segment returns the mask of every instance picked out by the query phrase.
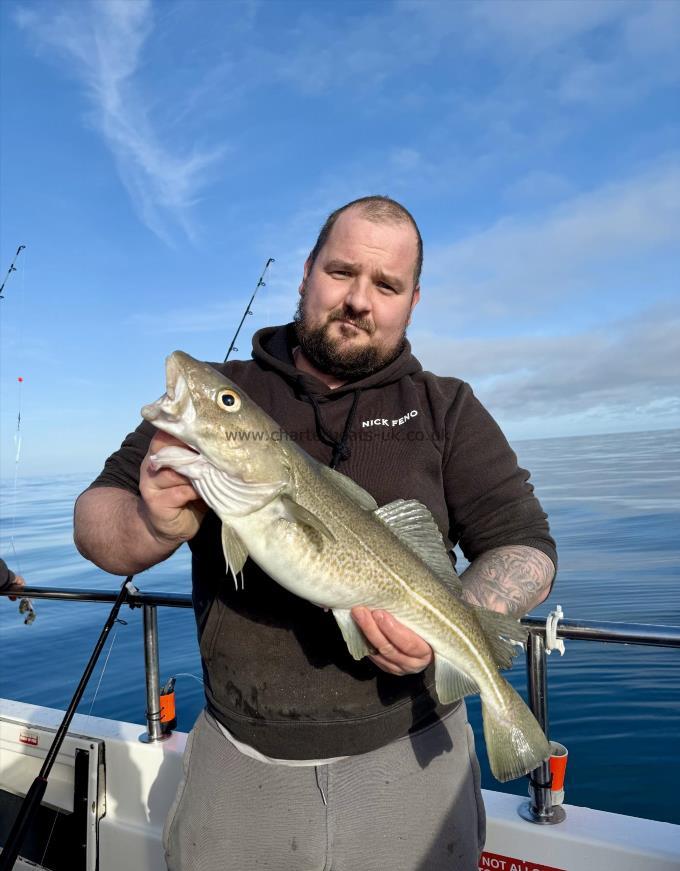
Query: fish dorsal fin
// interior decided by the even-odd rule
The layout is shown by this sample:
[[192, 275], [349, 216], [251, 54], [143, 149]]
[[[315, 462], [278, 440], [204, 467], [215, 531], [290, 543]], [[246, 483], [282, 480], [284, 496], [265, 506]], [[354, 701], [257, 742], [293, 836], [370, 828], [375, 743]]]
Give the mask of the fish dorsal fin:
[[474, 614], [480, 624], [490, 648], [495, 662], [499, 668], [506, 669], [511, 667], [514, 659], [518, 652], [518, 644], [526, 642], [528, 630], [519, 623], [517, 619], [500, 613], [476, 606], [471, 606]]
[[400, 499], [381, 507], [374, 512], [375, 516], [384, 522], [396, 536], [422, 559], [445, 585], [447, 585], [456, 596], [461, 597], [462, 585], [453, 568], [440, 531], [430, 511], [421, 503], [416, 500], [404, 500]]
[[374, 498], [363, 488], [347, 476], [328, 467], [323, 466], [319, 464], [320, 472], [331, 482], [350, 498], [356, 502], [363, 508], [367, 510], [374, 511], [378, 506]]
[[244, 544], [234, 530], [225, 523], [222, 523], [222, 545], [228, 572], [232, 574], [237, 590], [238, 588], [238, 575], [242, 570], [245, 563], [248, 557], [248, 552]]

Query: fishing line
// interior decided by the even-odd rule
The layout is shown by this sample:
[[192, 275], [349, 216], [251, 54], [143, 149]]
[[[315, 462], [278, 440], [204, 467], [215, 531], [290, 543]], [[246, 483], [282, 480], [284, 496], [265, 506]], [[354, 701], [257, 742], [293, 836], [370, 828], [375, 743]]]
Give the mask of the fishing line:
[[42, 867], [50, 844], [56, 823], [58, 817], [60, 812], [55, 809], [54, 814], [55, 814], [51, 829], [47, 840], [43, 854], [40, 861], [40, 866]]
[[127, 622], [119, 618], [116, 621], [117, 627], [115, 632], [100, 674], [99, 680], [92, 699], [87, 715], [90, 716], [96, 700], [108, 663], [110, 657], [118, 635], [120, 625], [127, 625]]
[[[22, 574], [21, 563], [17, 552], [15, 539], [18, 491], [18, 480], [22, 441], [21, 426], [21, 407], [23, 376], [18, 376], [18, 403], [17, 426], [14, 434], [15, 456], [11, 522], [10, 527], [10, 538], [9, 542], [14, 558], [18, 574]], [[18, 303], [19, 307], [17, 321], [18, 327], [16, 347], [22, 348], [23, 316], [26, 276], [26, 261], [27, 255], [23, 256], [22, 262], [20, 287]], [[13, 259], [9, 267], [4, 280], [0, 286], [0, 299], [4, 299], [3, 291], [5, 291], [12, 274], [18, 271], [16, 264], [22, 252], [26, 249], [26, 245], [20, 244], [17, 248]]]
[[[16, 535], [19, 477], [22, 443], [21, 419], [23, 386], [24, 380], [23, 376], [18, 376], [17, 419], [16, 429], [13, 436], [15, 449], [11, 522], [10, 527], [10, 545], [13, 556], [13, 563], [17, 574], [23, 576], [22, 562], [16, 547]], [[23, 349], [24, 313], [28, 252], [22, 258], [20, 288], [18, 296], [17, 332], [16, 348]], [[24, 620], [25, 625], [30, 625], [36, 619], [36, 613], [32, 601], [26, 597], [21, 597], [19, 604], [19, 613], [25, 615]], [[23, 244], [18, 247], [3, 283], [0, 287], [0, 298], [5, 298], [2, 294], [12, 273], [18, 271], [16, 263], [23, 250], [27, 248]]]
[[192, 678], [199, 683], [199, 684], [204, 685], [204, 681], [196, 675], [189, 673], [178, 673], [174, 676], [179, 677], [183, 676]]
[[14, 434], [15, 454], [15, 461], [13, 485], [12, 512], [10, 530], [10, 545], [13, 552], [18, 574], [22, 574], [20, 558], [17, 553], [15, 542], [18, 490], [18, 479], [22, 440], [21, 433], [21, 408], [23, 377], [19, 376], [17, 380], [18, 384], [18, 398], [17, 402], [18, 408], [16, 429]]

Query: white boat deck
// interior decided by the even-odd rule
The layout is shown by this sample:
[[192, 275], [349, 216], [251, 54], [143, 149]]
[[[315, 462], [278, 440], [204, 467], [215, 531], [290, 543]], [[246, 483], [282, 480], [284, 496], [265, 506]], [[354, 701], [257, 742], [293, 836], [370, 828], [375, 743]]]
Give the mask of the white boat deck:
[[[75, 752], [80, 748], [89, 750], [87, 871], [122, 871], [166, 871], [161, 842], [162, 828], [179, 781], [186, 733], [176, 732], [169, 739], [152, 745], [139, 741], [143, 726], [100, 718], [76, 715], [52, 773], [44, 804], [70, 812], [73, 808]], [[487, 843], [479, 868], [497, 871], [673, 871], [680, 871], [680, 826], [619, 815], [565, 804], [567, 819], [556, 826], [540, 826], [523, 821], [516, 812], [523, 798], [484, 790], [488, 819]], [[0, 789], [23, 796], [36, 775], [65, 712], [0, 698]], [[15, 868], [36, 870], [40, 866], [19, 861]]]

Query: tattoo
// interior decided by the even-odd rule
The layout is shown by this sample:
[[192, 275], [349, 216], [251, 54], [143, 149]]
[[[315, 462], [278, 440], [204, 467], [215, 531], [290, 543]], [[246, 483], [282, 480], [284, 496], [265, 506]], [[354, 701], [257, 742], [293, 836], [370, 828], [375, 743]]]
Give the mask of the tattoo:
[[520, 618], [546, 598], [555, 570], [551, 559], [541, 551], [529, 546], [517, 545], [508, 545], [491, 550], [481, 555], [462, 573], [463, 597], [469, 603]]

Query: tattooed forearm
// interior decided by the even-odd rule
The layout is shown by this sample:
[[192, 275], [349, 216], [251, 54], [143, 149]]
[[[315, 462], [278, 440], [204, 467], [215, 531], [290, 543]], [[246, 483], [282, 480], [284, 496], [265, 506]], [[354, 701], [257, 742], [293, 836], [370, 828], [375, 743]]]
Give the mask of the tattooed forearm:
[[554, 567], [551, 559], [541, 551], [529, 546], [509, 545], [490, 550], [480, 556], [462, 573], [463, 597], [467, 602], [520, 618], [545, 599], [554, 575]]

